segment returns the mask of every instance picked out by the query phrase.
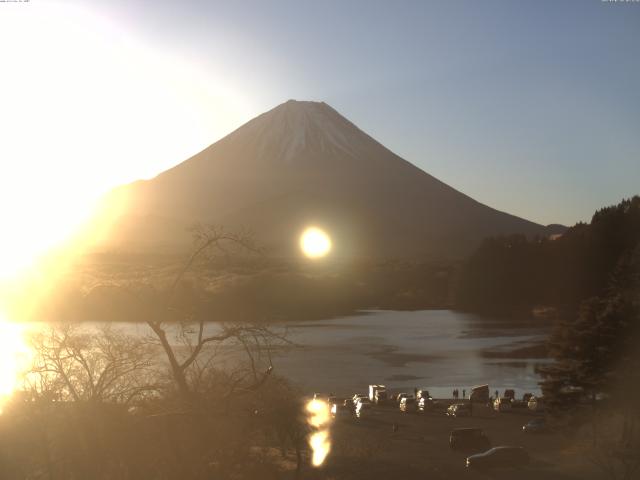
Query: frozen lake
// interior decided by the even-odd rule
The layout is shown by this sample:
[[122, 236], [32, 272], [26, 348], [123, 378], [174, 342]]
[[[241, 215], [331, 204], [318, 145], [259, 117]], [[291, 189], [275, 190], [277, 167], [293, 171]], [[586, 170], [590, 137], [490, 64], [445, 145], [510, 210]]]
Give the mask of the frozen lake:
[[449, 398], [453, 387], [469, 390], [471, 386], [488, 383], [492, 393], [495, 389], [514, 388], [519, 396], [525, 392], [539, 392], [535, 364], [546, 363], [546, 359], [514, 358], [488, 358], [486, 351], [507, 352], [514, 349], [543, 342], [549, 330], [549, 324], [501, 320], [448, 310], [429, 310], [425, 311], [375, 311], [347, 317], [302, 323], [291, 326], [291, 339], [298, 345], [273, 361], [277, 372], [288, 377], [306, 390], [345, 394], [364, 391], [368, 384], [382, 383], [392, 390], [413, 391], [414, 387], [428, 387], [432, 395]]

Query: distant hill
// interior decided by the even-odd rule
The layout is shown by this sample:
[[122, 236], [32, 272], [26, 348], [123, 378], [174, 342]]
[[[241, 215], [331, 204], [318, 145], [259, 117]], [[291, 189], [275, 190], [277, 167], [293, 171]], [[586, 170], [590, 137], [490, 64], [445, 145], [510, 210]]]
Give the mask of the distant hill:
[[478, 249], [463, 263], [459, 272], [454, 294], [457, 307], [466, 309], [493, 313], [536, 310], [543, 312], [561, 311], [564, 318], [573, 318], [577, 316], [581, 304], [591, 298], [606, 296], [615, 286], [611, 282], [621, 268], [628, 268], [640, 254], [640, 196], [622, 200], [619, 204], [606, 207], [595, 212], [589, 224], [578, 223], [563, 234], [543, 241], [532, 241], [520, 235], [504, 236], [486, 239]]
[[256, 234], [256, 240], [275, 256], [292, 257], [299, 255], [297, 245], [299, 233], [309, 224], [321, 226], [332, 236], [336, 258], [411, 258], [430, 259], [459, 258], [469, 253], [487, 236], [516, 233], [545, 236], [564, 231], [562, 226], [545, 227], [486, 206], [450, 187], [390, 151], [325, 103], [290, 100], [248, 122], [229, 135], [184, 162], [148, 181], [139, 181], [119, 188], [116, 193], [125, 193], [128, 199], [126, 212], [118, 219], [106, 247], [125, 249], [151, 249], [185, 247], [191, 240], [186, 228], [196, 222], [222, 224], [229, 228], [248, 227]]

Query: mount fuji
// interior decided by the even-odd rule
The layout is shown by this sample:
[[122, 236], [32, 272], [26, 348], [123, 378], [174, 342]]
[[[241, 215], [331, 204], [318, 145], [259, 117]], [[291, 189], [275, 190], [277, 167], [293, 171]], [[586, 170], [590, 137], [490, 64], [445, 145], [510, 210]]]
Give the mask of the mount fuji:
[[447, 185], [390, 151], [325, 103], [290, 100], [257, 117], [189, 159], [149, 180], [139, 181], [117, 188], [127, 199], [126, 208], [113, 227], [107, 246], [122, 249], [185, 248], [192, 240], [186, 228], [197, 222], [224, 225], [226, 229], [248, 228], [254, 232], [256, 242], [278, 257], [294, 257], [299, 255], [297, 243], [300, 232], [308, 225], [320, 226], [332, 236], [335, 257], [349, 259], [369, 258], [380, 259], [394, 258], [449, 259], [467, 255], [486, 236], [515, 233], [546, 236], [557, 231], [552, 227], [546, 227], [486, 206]]

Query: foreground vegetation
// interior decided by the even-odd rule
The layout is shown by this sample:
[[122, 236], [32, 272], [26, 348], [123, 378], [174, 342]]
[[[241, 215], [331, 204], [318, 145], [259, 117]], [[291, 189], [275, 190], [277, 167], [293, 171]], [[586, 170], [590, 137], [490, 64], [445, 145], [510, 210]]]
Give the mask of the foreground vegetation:
[[220, 323], [212, 330], [206, 326], [207, 318], [179, 295], [189, 274], [197, 275], [197, 262], [220, 251], [226, 243], [232, 248], [250, 248], [243, 238], [209, 229], [199, 237], [199, 246], [165, 290], [155, 290], [152, 285], [126, 287], [144, 305], [148, 336], [131, 336], [110, 327], [97, 331], [74, 325], [56, 325], [31, 337], [32, 364], [24, 376], [21, 390], [15, 393], [0, 417], [0, 478], [87, 479], [128, 479], [149, 478], [220, 479], [249, 478], [259, 473], [262, 478], [277, 478], [277, 470], [253, 449], [257, 447], [278, 447], [285, 453], [290, 446], [296, 453], [298, 471], [302, 468], [307, 432], [300, 396], [282, 379], [273, 374], [271, 360], [275, 350], [287, 345], [286, 332], [250, 323]]

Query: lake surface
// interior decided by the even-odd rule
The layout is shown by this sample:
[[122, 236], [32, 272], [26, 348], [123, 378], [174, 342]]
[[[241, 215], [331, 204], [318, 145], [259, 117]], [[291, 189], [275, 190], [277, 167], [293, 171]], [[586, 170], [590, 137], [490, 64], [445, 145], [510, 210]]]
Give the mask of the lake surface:
[[517, 348], [544, 342], [550, 330], [549, 324], [500, 320], [448, 310], [408, 311], [372, 311], [353, 316], [297, 324], [291, 327], [291, 338], [298, 346], [274, 359], [275, 371], [290, 378], [307, 391], [333, 392], [339, 395], [365, 391], [369, 384], [383, 384], [395, 391], [412, 391], [416, 387], [427, 387], [432, 395], [440, 398], [451, 397], [453, 387], [469, 391], [471, 386], [489, 384], [492, 392], [496, 389], [514, 388], [519, 397], [524, 392], [539, 393], [538, 378], [534, 365], [549, 362], [545, 359], [509, 358], [487, 358], [482, 352], [497, 351], [503, 354]]
[[[390, 390], [412, 392], [415, 387], [426, 387], [434, 397], [450, 399], [453, 387], [469, 390], [474, 385], [489, 384], [490, 391], [514, 388], [518, 396], [526, 392], [539, 393], [538, 381], [535, 366], [549, 361], [543, 358], [509, 358], [509, 352], [518, 348], [543, 343], [550, 330], [550, 323], [498, 319], [448, 310], [428, 310], [424, 311], [370, 311], [351, 316], [287, 325], [292, 346], [280, 351], [273, 359], [275, 373], [287, 377], [307, 393], [320, 392], [342, 395], [365, 392], [370, 384], [385, 384]], [[149, 335], [151, 330], [145, 324], [117, 323], [113, 326], [134, 335]], [[207, 333], [213, 333], [221, 327], [219, 323], [209, 323], [206, 327]], [[89, 322], [81, 328], [96, 329], [99, 324]]]

